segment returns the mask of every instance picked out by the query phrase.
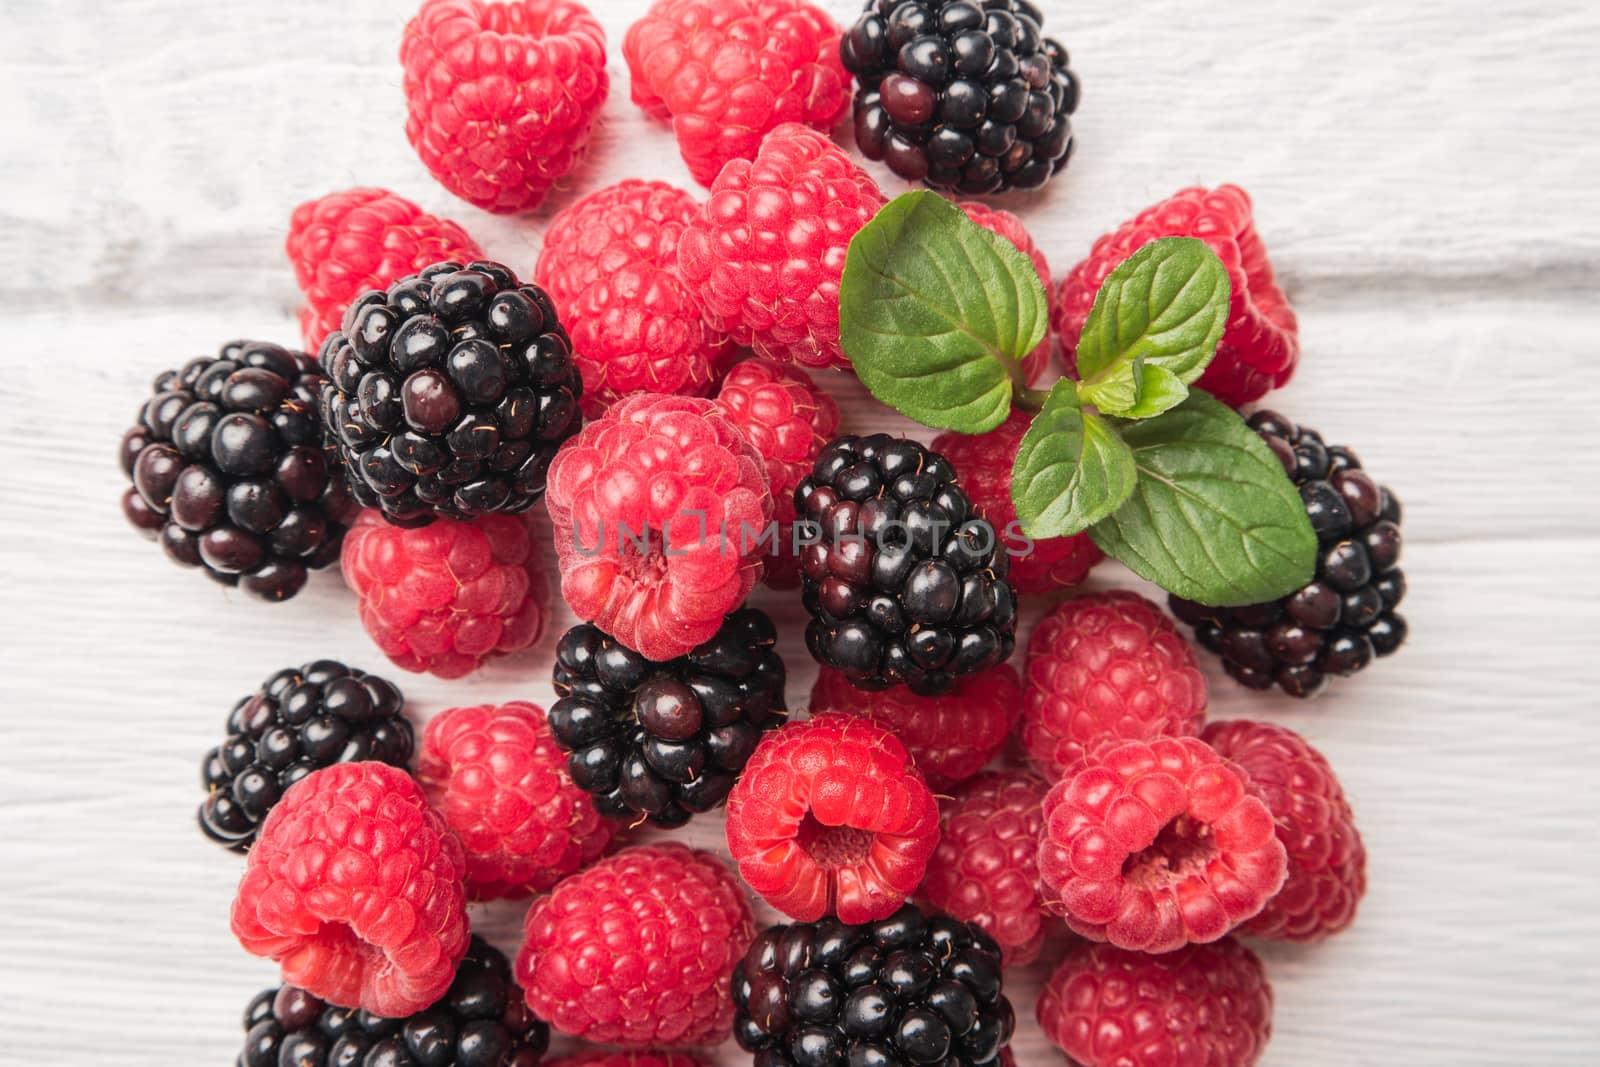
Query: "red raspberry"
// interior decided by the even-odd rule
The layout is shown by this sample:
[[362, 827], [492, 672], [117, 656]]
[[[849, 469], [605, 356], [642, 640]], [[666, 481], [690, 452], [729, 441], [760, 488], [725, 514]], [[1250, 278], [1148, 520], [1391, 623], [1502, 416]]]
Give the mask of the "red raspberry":
[[728, 160], [754, 158], [764, 135], [783, 123], [795, 122], [826, 132], [840, 120], [851, 99], [851, 84], [838, 56], [840, 29], [825, 12], [802, 0], [657, 0], [647, 14], [629, 28], [622, 47], [632, 78], [632, 100], [654, 118], [670, 120], [684, 160], [695, 180], [709, 187]]
[[960, 483], [975, 506], [982, 510], [1012, 554], [1008, 578], [1018, 593], [1045, 593], [1081, 584], [1104, 555], [1085, 532], [1069, 537], [1030, 540], [1021, 531], [1011, 493], [1012, 470], [1021, 441], [1031, 422], [1031, 414], [1014, 409], [1005, 422], [987, 433], [972, 436], [951, 432], [938, 435], [929, 447], [943, 455], [957, 470]]
[[310, 351], [317, 351], [328, 334], [340, 327], [345, 309], [365, 290], [383, 288], [432, 264], [452, 260], [465, 263], [484, 258], [477, 244], [456, 223], [431, 215], [412, 202], [380, 188], [353, 188], [302, 203], [291, 215], [286, 251], [307, 304], [300, 312], [301, 330]]
[[678, 244], [680, 270], [712, 322], [731, 333], [735, 341], [781, 362], [796, 362], [812, 367], [851, 367], [839, 344], [839, 284], [850, 239], [882, 207], [884, 199], [873, 180], [823, 134], [791, 122], [768, 134], [754, 160], [732, 160], [716, 178], [709, 198]]
[[251, 851], [231, 911], [231, 929], [248, 952], [280, 962], [284, 981], [338, 1006], [363, 1009], [387, 1017], [405, 1017], [434, 1003], [448, 990], [470, 938], [463, 885], [465, 866], [461, 845], [406, 772], [375, 761], [338, 764], [313, 772], [289, 788], [270, 813]]
[[810, 696], [811, 712], [831, 711], [866, 716], [891, 729], [912, 755], [929, 788], [943, 792], [979, 773], [1005, 746], [1022, 700], [1021, 683], [1014, 668], [1004, 663], [981, 673], [957, 677], [953, 690], [940, 696], [920, 696], [903, 687], [868, 693], [856, 687], [841, 672], [822, 665]]
[[794, 550], [793, 524], [797, 516], [793, 498], [795, 488], [810, 471], [818, 452], [836, 433], [840, 422], [837, 405], [831, 396], [816, 386], [803, 370], [754, 357], [736, 364], [721, 384], [716, 399], [717, 405], [763, 457], [773, 501], [774, 518], [778, 525], [776, 552], [769, 550], [764, 561], [763, 581], [773, 588], [792, 589], [800, 586], [799, 554]]
[[1297, 319], [1277, 281], [1263, 245], [1255, 229], [1249, 196], [1237, 186], [1223, 185], [1211, 190], [1190, 187], [1141, 213], [1119, 229], [1096, 240], [1088, 257], [1071, 270], [1061, 286], [1054, 321], [1068, 367], [1097, 291], [1113, 268], [1151, 241], [1168, 236], [1190, 236], [1205, 240], [1227, 268], [1232, 288], [1230, 317], [1215, 357], [1197, 384], [1225, 403], [1236, 407], [1256, 400], [1289, 381], [1299, 356]]
[[[1034, 265], [1044, 289], [1050, 314], [1054, 318], [1056, 299], [1050, 270], [1045, 256], [1037, 246], [1020, 218], [1006, 210], [993, 208], [979, 201], [963, 201], [956, 204], [972, 221], [992, 232], [1007, 239], [1028, 257]], [[1045, 336], [1023, 361], [1024, 379], [1029, 383], [1036, 381], [1047, 367], [1052, 347], [1052, 336], [1048, 327]]]
[[582, 402], [586, 416], [596, 418], [621, 395], [637, 391], [704, 395], [730, 346], [725, 335], [711, 328], [701, 317], [697, 302], [677, 274], [677, 243], [686, 224], [698, 211], [698, 202], [688, 194], [662, 182], [629, 179], [578, 200], [555, 216], [546, 234], [534, 278], [551, 295], [572, 338], [574, 354], [584, 378]]
[[1039, 891], [1037, 860], [1039, 836], [1044, 822], [1041, 804], [1049, 785], [1029, 771], [1007, 770], [983, 774], [960, 787], [955, 796], [941, 804], [941, 839], [919, 893], [935, 909], [982, 928], [1002, 946], [1005, 965], [1026, 965], [1038, 957], [1045, 937], [1045, 915]]
[[803, 722], [792, 722], [764, 736], [728, 798], [726, 828], [729, 849], [745, 881], [770, 904], [795, 920], [811, 922], [831, 912], [848, 925], [880, 920], [894, 913], [921, 881], [939, 837], [937, 803], [903, 744], [885, 726], [855, 715], [823, 714]]
[[1192, 736], [1201, 729], [1207, 705], [1207, 688], [1192, 649], [1169, 618], [1155, 604], [1132, 592], [1115, 591], [1075, 598], [1057, 606], [1041, 620], [1030, 638], [1025, 668], [1027, 689], [1019, 736], [1031, 762], [1052, 780], [1101, 742], [1109, 740], [1146, 740], [1164, 736]]
[[570, 0], [427, 0], [406, 27], [400, 50], [407, 110], [406, 135], [429, 171], [452, 193], [489, 212], [512, 213], [535, 209], [553, 185], [571, 171], [585, 153], [593, 121], [608, 94], [604, 30], [585, 7]]
[[630, 1046], [715, 1044], [730, 1034], [734, 1010], [728, 987], [733, 965], [745, 954], [754, 935], [753, 916], [737, 880], [714, 855], [673, 844], [628, 848], [561, 882], [550, 895], [537, 900], [525, 919], [525, 939], [515, 967], [529, 1007], [559, 1031], [586, 1040]]
[[1305, 942], [1322, 940], [1350, 926], [1366, 887], [1366, 852], [1342, 788], [1326, 758], [1294, 731], [1270, 723], [1237, 720], [1210, 724], [1200, 736], [1220, 753], [1243, 768], [1250, 776], [1276, 820], [1277, 835], [1288, 853], [1288, 877], [1283, 887], [1258, 916], [1241, 928], [1242, 933], [1257, 937]]
[[624, 1052], [610, 1052], [602, 1050], [586, 1050], [545, 1064], [544, 1067], [705, 1067], [704, 1061], [696, 1055], [685, 1052], [647, 1050]]
[[1167, 952], [1190, 942], [1213, 942], [1258, 913], [1285, 882], [1286, 851], [1275, 835], [1272, 815], [1245, 773], [1194, 737], [1139, 742], [1109, 742], [1075, 765], [1051, 790], [1044, 802], [1046, 827], [1040, 841], [1039, 871], [1048, 906], [1084, 937], [1143, 952]]
[[1038, 1002], [1037, 1018], [1047, 1037], [1079, 1067], [1249, 1067], [1258, 1061], [1272, 1032], [1273, 993], [1260, 960], [1249, 949], [1230, 938], [1211, 944], [1189, 946], [1168, 954], [1152, 956], [1100, 944], [1075, 945], [1050, 978]]
[[596, 860], [609, 846], [615, 827], [599, 815], [589, 794], [578, 788], [568, 776], [566, 757], [549, 730], [543, 709], [528, 702], [450, 708], [427, 722], [417, 776], [430, 802], [460, 838], [466, 853], [468, 893], [477, 900], [526, 896], [551, 889], [559, 880]]
[[473, 671], [489, 658], [526, 649], [535, 643], [543, 630], [548, 594], [541, 558], [524, 516], [492, 514], [467, 522], [441, 519], [421, 528], [405, 529], [391, 525], [375, 509], [362, 512], [343, 540], [341, 564], [346, 584], [358, 595], [363, 626], [380, 649], [401, 668], [452, 680]]
[[759, 542], [773, 511], [761, 456], [710, 400], [637, 393], [621, 400], [564, 445], [550, 466], [546, 496], [560, 560], [562, 594], [574, 612], [650, 660], [665, 661], [684, 654], [715, 635], [727, 614], [743, 602], [761, 573]]

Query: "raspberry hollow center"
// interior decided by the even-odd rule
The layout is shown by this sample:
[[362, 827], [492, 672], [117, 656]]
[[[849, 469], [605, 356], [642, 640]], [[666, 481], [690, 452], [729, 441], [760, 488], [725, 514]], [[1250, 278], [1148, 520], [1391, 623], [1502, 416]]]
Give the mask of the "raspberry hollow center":
[[817, 865], [827, 870], [833, 870], [862, 863], [869, 857], [875, 835], [869, 831], [849, 826], [827, 827], [808, 812], [798, 828], [796, 841]]
[[1208, 825], [1199, 822], [1184, 814], [1166, 823], [1150, 846], [1129, 856], [1123, 867], [1123, 878], [1128, 884], [1143, 888], [1153, 888], [1178, 882], [1192, 875], [1203, 875], [1208, 864], [1219, 852]]

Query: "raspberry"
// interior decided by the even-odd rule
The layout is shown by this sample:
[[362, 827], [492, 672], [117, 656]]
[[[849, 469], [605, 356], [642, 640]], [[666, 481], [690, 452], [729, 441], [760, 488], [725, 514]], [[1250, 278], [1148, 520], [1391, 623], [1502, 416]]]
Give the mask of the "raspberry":
[[327, 335], [340, 327], [345, 308], [367, 289], [381, 289], [433, 263], [450, 260], [467, 262], [484, 258], [477, 244], [456, 223], [431, 215], [412, 202], [384, 189], [363, 187], [336, 192], [299, 205], [292, 214], [285, 248], [306, 303], [300, 314], [301, 331], [309, 348], [318, 349]]
[[804, 370], [755, 357], [736, 364], [721, 384], [715, 402], [764, 458], [778, 526], [776, 548], [765, 555], [763, 579], [770, 588], [793, 589], [800, 585], [799, 560], [793, 529], [796, 512], [793, 499], [794, 489], [809, 471], [819, 451], [839, 428], [838, 406], [830, 395], [816, 386]]
[[784, 123], [801, 123], [825, 132], [839, 122], [849, 102], [848, 81], [838, 56], [839, 29], [825, 12], [802, 0], [659, 0], [627, 31], [622, 48], [632, 77], [632, 101], [654, 117], [670, 121], [683, 158], [695, 180], [708, 187], [728, 160], [754, 158], [765, 134]]
[[465, 519], [492, 512], [519, 512], [530, 508], [543, 494], [548, 466], [559, 445], [579, 428], [582, 381], [567, 337], [548, 295], [496, 262], [477, 261], [464, 266], [454, 262], [437, 263], [382, 290], [367, 290], [346, 310], [341, 329], [329, 335], [318, 356], [329, 381], [322, 394], [321, 414], [330, 437], [337, 442], [353, 494], [364, 507], [378, 507], [398, 525], [420, 525], [438, 517]]
[[527, 1005], [559, 1031], [591, 1041], [630, 1046], [716, 1044], [729, 1034], [734, 1010], [729, 994], [729, 975], [754, 935], [752, 914], [736, 879], [715, 856], [673, 843], [629, 848], [561, 882], [550, 895], [537, 900], [525, 919], [525, 940], [516, 962], [516, 973], [526, 991]]
[[1323, 690], [1331, 676], [1348, 676], [1397, 651], [1409, 632], [1405, 618], [1395, 611], [1406, 592], [1405, 574], [1397, 567], [1402, 547], [1400, 502], [1388, 487], [1376, 484], [1349, 448], [1325, 445], [1317, 431], [1296, 425], [1274, 411], [1260, 410], [1249, 417], [1249, 424], [1268, 443], [1298, 488], [1320, 546], [1315, 580], [1293, 593], [1275, 601], [1225, 608], [1208, 607], [1173, 596], [1168, 603], [1176, 616], [1193, 626], [1198, 643], [1222, 656], [1224, 670], [1240, 684], [1256, 689], [1280, 688], [1294, 698], [1308, 698]]
[[1045, 830], [1040, 841], [1039, 872], [1048, 907], [1084, 937], [1143, 952], [1168, 952], [1190, 942], [1213, 942], [1258, 913], [1285, 882], [1286, 850], [1274, 835], [1273, 816], [1246, 774], [1200, 740], [1186, 737], [1142, 742], [1108, 742], [1074, 765], [1044, 799]]
[[903, 683], [922, 696], [948, 692], [960, 676], [986, 671], [1010, 657], [1015, 645], [1016, 602], [1007, 578], [1008, 558], [991, 523], [975, 514], [948, 461], [915, 442], [878, 434], [866, 437], [842, 436], [825, 447], [794, 494], [798, 512], [823, 535], [803, 550], [803, 602], [813, 617], [806, 630], [807, 647], [818, 661], [841, 671], [860, 689], [879, 690]]
[[1205, 240], [1227, 268], [1232, 289], [1231, 315], [1216, 354], [1197, 384], [1220, 400], [1235, 407], [1257, 400], [1273, 389], [1288, 383], [1299, 357], [1298, 321], [1277, 281], [1253, 222], [1250, 198], [1239, 186], [1223, 185], [1211, 190], [1190, 187], [1141, 213], [1119, 229], [1098, 239], [1086, 259], [1074, 266], [1062, 283], [1056, 307], [1055, 327], [1069, 369], [1077, 342], [1098, 290], [1111, 270], [1146, 244], [1167, 236], [1189, 236]]
[[268, 817], [254, 846], [232, 907], [231, 928], [247, 952], [280, 962], [284, 980], [330, 1003], [397, 1019], [428, 1007], [447, 992], [468, 945], [469, 933], [462, 882], [465, 868], [461, 845], [409, 775], [384, 763], [343, 763], [315, 772], [291, 787]]
[[686, 653], [715, 635], [725, 616], [743, 602], [760, 575], [759, 542], [773, 510], [760, 455], [710, 400], [638, 393], [621, 400], [561, 449], [550, 469], [548, 503], [560, 563], [562, 593], [573, 611], [648, 659], [662, 662]]
[[1366, 889], [1366, 852], [1342, 788], [1326, 758], [1299, 735], [1286, 728], [1269, 723], [1238, 720], [1210, 724], [1200, 736], [1220, 754], [1246, 770], [1276, 820], [1277, 836], [1288, 852], [1288, 876], [1283, 887], [1258, 916], [1240, 929], [1250, 936], [1305, 942], [1322, 940], [1349, 927]]
[[424, 528], [404, 529], [388, 524], [373, 510], [360, 515], [345, 542], [341, 565], [346, 582], [359, 598], [361, 622], [371, 638], [394, 663], [406, 670], [448, 678], [462, 677], [495, 656], [517, 652], [532, 646], [541, 634], [547, 610], [548, 590], [540, 555], [523, 516], [491, 515], [465, 523], [442, 519]]
[[121, 497], [125, 519], [149, 539], [158, 541], [170, 559], [183, 566], [201, 568], [210, 579], [272, 602], [294, 597], [306, 584], [309, 569], [322, 568], [338, 557], [340, 542], [355, 508], [315, 413], [325, 380], [310, 357], [262, 342], [237, 341], [224, 345], [216, 357], [200, 357], [158, 376], [134, 426], [125, 432], [119, 446], [120, 466], [131, 484]]
[[609, 91], [604, 30], [585, 7], [570, 0], [427, 0], [406, 27], [400, 50], [407, 110], [406, 135], [427, 169], [452, 193], [489, 212], [512, 213], [536, 209], [552, 186], [571, 171], [585, 154], [592, 124]]
[[983, 774], [961, 786], [953, 797], [941, 804], [941, 839], [918, 895], [936, 909], [983, 929], [1002, 947], [1006, 965], [1026, 965], [1038, 957], [1046, 932], [1038, 878], [1038, 843], [1044, 820], [1041, 805], [1049, 785], [1028, 771], [1008, 770]]
[[884, 725], [852, 715], [823, 714], [804, 722], [792, 722], [764, 737], [729, 796], [726, 829], [729, 849], [745, 881], [770, 904], [796, 920], [814, 921], [832, 912], [844, 923], [870, 922], [891, 916], [920, 882], [938, 840], [938, 805], [903, 744]]
[[1152, 956], [1100, 944], [1076, 945], [1052, 975], [1038, 1001], [1037, 1018], [1047, 1037], [1079, 1067], [1249, 1067], [1257, 1062], [1272, 1033], [1273, 994], [1260, 960], [1247, 948], [1230, 938], [1211, 944], [1188, 946], [1168, 954]]
[[510, 964], [500, 952], [474, 935], [446, 996], [434, 1006], [405, 1018], [390, 1018], [330, 1005], [302, 989], [287, 985], [265, 991], [252, 1000], [244, 1013], [245, 1047], [238, 1060], [239, 1067], [343, 1067], [428, 1064], [452, 1067], [537, 1067], [549, 1041], [549, 1027], [531, 1015], [511, 981]]
[[791, 122], [768, 133], [753, 161], [731, 160], [711, 185], [711, 196], [679, 240], [679, 265], [682, 276], [695, 292], [711, 322], [760, 354], [782, 362], [796, 362], [811, 367], [851, 367], [839, 344], [839, 285], [850, 239], [885, 203], [875, 183], [823, 134]]
[[1012, 470], [1021, 441], [1031, 422], [1031, 414], [1014, 409], [1005, 422], [985, 434], [967, 435], [949, 432], [936, 436], [930, 447], [946, 457], [958, 473], [961, 485], [979, 511], [986, 516], [1011, 549], [1009, 579], [1018, 593], [1045, 593], [1081, 584], [1104, 556], [1086, 532], [1067, 537], [1032, 540], [1022, 535], [1011, 493]]
[[919, 696], [903, 686], [868, 694], [855, 687], [845, 675], [824, 665], [819, 672], [810, 697], [811, 712], [832, 711], [866, 716], [890, 728], [913, 756], [917, 767], [932, 790], [944, 792], [981, 771], [1005, 746], [1023, 696], [1016, 669], [1003, 664], [983, 672], [958, 678], [952, 691], [940, 696]]
[[428, 721], [417, 776], [429, 800], [461, 840], [466, 858], [466, 883], [469, 896], [479, 900], [524, 896], [551, 889], [559, 880], [599, 858], [610, 844], [614, 826], [601, 818], [589, 796], [575, 786], [566, 771], [565, 758], [551, 734], [542, 708], [520, 700], [500, 706], [452, 707]]
[[1071, 599], [1054, 608], [1037, 625], [1030, 640], [1026, 664], [1027, 690], [1019, 737], [1031, 762], [1052, 781], [1101, 742], [1109, 740], [1147, 740], [1163, 736], [1193, 736], [1204, 722], [1208, 690], [1191, 648], [1158, 606], [1132, 592], [1114, 591]]
[[856, 144], [867, 158], [884, 161], [901, 178], [972, 195], [1040, 187], [1068, 163], [1073, 146], [1070, 116], [1078, 104], [1079, 85], [1060, 42], [1042, 36], [1043, 14], [1030, 0], [959, 0], [912, 0], [902, 3], [868, 0], [865, 13], [842, 39], [843, 65], [857, 77], [854, 109]]
[[[1048, 308], [1053, 319], [1056, 299], [1050, 270], [1045, 255], [1036, 245], [1021, 219], [1010, 212], [992, 207], [977, 201], [963, 201], [956, 204], [972, 221], [1009, 241], [1028, 257], [1035, 267], [1046, 295]], [[1023, 377], [1026, 382], [1035, 383], [1047, 368], [1052, 347], [1052, 335], [1047, 327], [1045, 337], [1022, 361]]]
[[202, 781], [208, 793], [197, 814], [202, 833], [235, 851], [245, 851], [255, 841], [259, 825], [288, 788], [317, 769], [334, 764], [372, 760], [404, 768], [415, 746], [412, 728], [402, 712], [403, 696], [391, 683], [332, 660], [319, 660], [300, 667], [280, 670], [267, 679], [255, 693], [238, 700], [228, 717], [226, 739], [207, 753], [202, 765]]
[[601, 1050], [586, 1050], [570, 1056], [546, 1063], [544, 1067], [706, 1067], [701, 1057], [686, 1052], [646, 1050], [623, 1052], [609, 1052]]
[[661, 182], [629, 179], [578, 200], [556, 215], [547, 230], [535, 273], [536, 282], [550, 293], [572, 337], [574, 353], [584, 381], [583, 410], [592, 419], [626, 393], [640, 391], [705, 395], [730, 346], [725, 335], [711, 328], [702, 318], [696, 300], [677, 274], [677, 243], [685, 226], [698, 210], [698, 203], [688, 194]]
[[887, 918], [869, 925], [847, 925], [832, 917], [815, 924], [775, 925], [759, 934], [735, 970], [732, 988], [738, 1012], [734, 1036], [760, 1067], [784, 1065], [939, 1065], [943, 1067], [997, 1067], [1016, 1024], [1012, 1006], [1003, 994], [999, 947], [981, 930], [946, 917], [928, 918], [909, 904]]

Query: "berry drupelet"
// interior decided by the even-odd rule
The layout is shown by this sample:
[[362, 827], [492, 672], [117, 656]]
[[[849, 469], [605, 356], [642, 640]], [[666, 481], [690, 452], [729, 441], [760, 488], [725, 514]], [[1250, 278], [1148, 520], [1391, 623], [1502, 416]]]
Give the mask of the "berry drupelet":
[[548, 1045], [549, 1029], [526, 1008], [505, 955], [475, 936], [446, 996], [430, 1008], [403, 1019], [384, 1018], [365, 1011], [333, 1006], [290, 984], [263, 991], [250, 1002], [242, 1019], [247, 1035], [236, 1067], [411, 1067], [425, 1064], [437, 1067], [537, 1067]]
[[388, 519], [403, 525], [421, 525], [438, 516], [465, 520], [491, 512], [521, 512], [544, 493], [547, 468], [560, 444], [580, 428], [581, 377], [549, 295], [499, 264], [478, 260], [466, 266], [453, 262], [437, 263], [382, 290], [367, 290], [346, 310], [342, 329], [329, 335], [319, 355], [329, 382], [323, 393], [322, 416], [339, 449], [353, 494], [363, 506], [380, 508]]
[[1320, 544], [1314, 581], [1280, 600], [1232, 608], [1211, 608], [1172, 596], [1169, 603], [1176, 616], [1193, 626], [1198, 643], [1221, 656], [1226, 673], [1248, 688], [1269, 689], [1275, 684], [1294, 697], [1310, 697], [1324, 688], [1330, 676], [1349, 676], [1397, 650], [1407, 637], [1407, 623], [1395, 610], [1406, 592], [1405, 577], [1397, 565], [1401, 551], [1401, 505], [1396, 495], [1370, 478], [1350, 448], [1325, 445], [1317, 431], [1296, 425], [1275, 411], [1261, 410], [1249, 417], [1249, 424], [1265, 439], [1299, 489]]
[[1079, 84], [1060, 42], [1042, 36], [1043, 15], [1030, 0], [870, 0], [865, 13], [841, 39], [841, 59], [858, 83], [854, 109], [856, 143], [866, 157], [885, 162], [901, 178], [971, 195], [1038, 187], [1068, 163], [1073, 145], [1070, 117], [1079, 102]]
[[1010, 657], [1015, 643], [1015, 594], [1007, 579], [1008, 556], [991, 523], [977, 513], [956, 481], [956, 471], [943, 457], [915, 442], [880, 434], [840, 437], [825, 447], [795, 493], [796, 510], [819, 539], [802, 550], [802, 599], [813, 616], [806, 633], [808, 647], [818, 661], [838, 670], [860, 689], [877, 690], [904, 683], [921, 696], [947, 693], [959, 676], [986, 670]]
[[928, 918], [909, 904], [884, 921], [851, 927], [830, 916], [813, 924], [777, 925], [759, 934], [733, 973], [732, 993], [737, 1013], [733, 1032], [742, 1048], [755, 1053], [755, 1067], [899, 1067], [928, 1064], [943, 1067], [987, 1067], [998, 1064], [1014, 1029], [1014, 1011], [1002, 991], [1000, 949], [988, 935], [966, 923], [944, 917]]
[[272, 602], [287, 599], [303, 589], [309, 570], [337, 561], [345, 524], [356, 512], [317, 418], [318, 397], [325, 381], [310, 356], [267, 343], [237, 340], [223, 346], [216, 357], [200, 357], [158, 376], [135, 425], [121, 438], [120, 462], [132, 485], [123, 495], [122, 508], [130, 523], [161, 546], [178, 564], [202, 568], [209, 577]]
[[235, 851], [246, 851], [253, 842], [261, 823], [287, 788], [314, 771], [333, 764], [372, 760], [404, 768], [414, 751], [413, 729], [402, 713], [403, 697], [390, 682], [329, 659], [275, 672], [255, 693], [239, 700], [227, 718], [227, 738], [202, 761], [202, 783], [209, 793], [197, 812], [200, 829], [209, 837]]
[[722, 804], [764, 732], [785, 719], [785, 668], [775, 649], [777, 632], [770, 618], [760, 610], [747, 608], [730, 614], [715, 636], [681, 657], [664, 663], [651, 661], [587, 623], [570, 629], [558, 644], [554, 683], [559, 696], [547, 719], [558, 744], [570, 753], [567, 768], [576, 785], [594, 795], [601, 815], [630, 819], [646, 817], [657, 826], [676, 827]]

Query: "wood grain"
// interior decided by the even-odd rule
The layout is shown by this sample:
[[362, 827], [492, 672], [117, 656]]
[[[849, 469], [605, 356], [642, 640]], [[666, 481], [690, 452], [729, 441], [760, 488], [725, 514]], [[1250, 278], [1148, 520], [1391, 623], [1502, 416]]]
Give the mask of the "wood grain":
[[[1269, 1065], [1587, 1065], [1599, 1058], [1600, 922], [1595, 906], [1600, 592], [1600, 495], [1595, 492], [1600, 216], [1593, 212], [1600, 19], [1593, 4], [1508, 2], [1488, 11], [1467, 2], [1197, 5], [1166, 0], [1094, 8], [1047, 0], [1051, 28], [1069, 44], [1087, 87], [1074, 166], [1046, 192], [1012, 201], [1061, 273], [1100, 231], [1186, 183], [1237, 180], [1255, 195], [1261, 228], [1302, 315], [1303, 371], [1272, 404], [1348, 443], [1405, 499], [1411, 640], [1404, 653], [1307, 706], [1242, 691], [1208, 664], [1214, 716], [1261, 715], [1303, 730], [1341, 770], [1372, 854], [1372, 888], [1355, 929], [1322, 948], [1263, 947], [1279, 999]], [[0, 559], [5, 583], [0, 687], [0, 1064], [227, 1064], [238, 1049], [237, 1013], [273, 971], [232, 943], [226, 913], [240, 865], [194, 832], [198, 756], [217, 740], [230, 703], [274, 668], [325, 654], [384, 671], [334, 574], [284, 606], [261, 606], [172, 568], [120, 523], [113, 447], [154, 373], [237, 335], [293, 341], [294, 285], [280, 248], [287, 213], [298, 201], [347, 184], [384, 184], [464, 223], [496, 256], [529, 268], [545, 218], [497, 220], [452, 200], [421, 171], [403, 138], [395, 44], [411, 0], [5, 3], [0, 55], [0, 243], [9, 253], [0, 412]], [[631, 107], [617, 43], [643, 1], [595, 3], [611, 37], [614, 86], [593, 160], [556, 202], [626, 175], [660, 176], [691, 187], [667, 134]], [[419, 719], [455, 703], [524, 698], [548, 704], [550, 644], [572, 620], [559, 610], [538, 650], [458, 683], [399, 676]], [[1012, 977], [1021, 1067], [1061, 1064], [1030, 1021], [1041, 966]], [[755, 601], [780, 619], [797, 705], [813, 678], [792, 598], [760, 592]], [[844, 377], [829, 376], [851, 426], [904, 428]], [[508, 949], [516, 945], [517, 909], [497, 906], [477, 918]], [[708, 819], [688, 839], [715, 848], [720, 828]], [[1139, 584], [1107, 566], [1095, 584]]]

